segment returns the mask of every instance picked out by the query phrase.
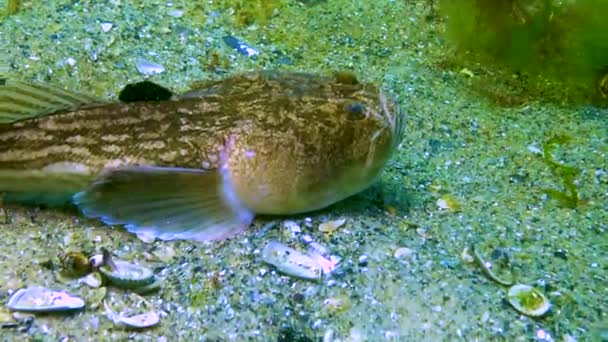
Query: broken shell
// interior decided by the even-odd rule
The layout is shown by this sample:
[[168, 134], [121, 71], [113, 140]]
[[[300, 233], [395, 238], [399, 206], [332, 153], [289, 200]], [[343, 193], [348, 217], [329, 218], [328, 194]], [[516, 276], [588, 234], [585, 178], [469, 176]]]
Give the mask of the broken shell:
[[449, 212], [451, 213], [460, 211], [460, 205], [458, 200], [455, 196], [448, 194], [446, 194], [437, 200], [436, 204], [437, 206], [441, 212]]
[[118, 260], [113, 262], [114, 270], [110, 265], [106, 264], [100, 267], [99, 271], [107, 280], [111, 284], [117, 287], [129, 289], [134, 289], [143, 287], [148, 285], [154, 283], [155, 279], [153, 272], [150, 269], [143, 266], [130, 263]]
[[516, 310], [525, 315], [533, 317], [538, 317], [547, 313], [551, 306], [549, 299], [545, 295], [535, 288], [529, 285], [521, 284], [517, 284], [510, 287], [508, 291], [507, 298], [508, 301]]
[[137, 58], [136, 61], [136, 67], [138, 71], [142, 74], [147, 75], [159, 74], [164, 72], [165, 70], [164, 66], [160, 64], [155, 63], [142, 58]]
[[510, 280], [504, 279], [494, 274], [492, 267], [493, 265], [489, 262], [485, 261], [474, 247], [475, 246], [471, 246], [470, 249], [472, 251], [474, 260], [476, 263], [482, 270], [485, 275], [492, 280], [504, 286], [510, 286], [514, 284], [514, 280]]
[[129, 317], [124, 316], [120, 314], [117, 320], [121, 323], [129, 327], [138, 328], [146, 328], [151, 327], [159, 323], [160, 319], [159, 315], [156, 312], [152, 311], [142, 314], [136, 315]]
[[128, 317], [127, 317], [122, 313], [117, 314], [113, 310], [108, 303], [104, 301], [104, 306], [106, 315], [109, 319], [115, 323], [124, 325], [131, 328], [146, 328], [154, 326], [158, 324], [160, 320], [160, 317], [157, 312], [153, 311]]
[[67, 276], [76, 277], [81, 277], [91, 272], [92, 268], [91, 264], [88, 257], [84, 253], [80, 252], [69, 252], [59, 255], [59, 259], [61, 263], [62, 273]]
[[50, 312], [69, 311], [82, 309], [85, 305], [84, 300], [78, 297], [72, 296], [64, 291], [55, 291], [42, 287], [36, 286], [18, 290], [9, 300], [7, 304], [7, 309], [14, 311], [37, 312]]
[[342, 218], [342, 219], [335, 220], [322, 223], [319, 226], [319, 231], [327, 233], [330, 233], [341, 227], [341, 226], [345, 224], [346, 220], [346, 219]]
[[264, 248], [262, 252], [262, 260], [267, 263], [273, 266], [279, 271], [288, 275], [304, 279], [317, 281], [320, 280], [322, 273], [322, 268], [318, 261], [310, 256], [282, 244], [276, 241], [270, 241]]
[[78, 282], [86, 285], [93, 288], [97, 288], [101, 287], [102, 283], [102, 279], [99, 273], [95, 272], [96, 273], [91, 273], [79, 279]]

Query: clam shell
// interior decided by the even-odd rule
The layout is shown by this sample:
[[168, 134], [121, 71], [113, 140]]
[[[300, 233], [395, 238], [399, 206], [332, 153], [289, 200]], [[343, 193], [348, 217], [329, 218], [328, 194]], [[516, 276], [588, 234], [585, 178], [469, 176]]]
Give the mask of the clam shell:
[[56, 312], [77, 310], [82, 309], [85, 305], [84, 300], [78, 297], [69, 294], [63, 291], [54, 291], [43, 287], [35, 286], [18, 290], [9, 300], [7, 304], [8, 309], [14, 311], [37, 312]]
[[146, 286], [154, 282], [155, 278], [152, 270], [143, 266], [130, 263], [118, 260], [113, 262], [117, 268], [113, 270], [109, 265], [105, 265], [99, 268], [99, 272], [107, 279], [109, 283], [117, 287], [129, 289], [134, 289]]
[[149, 312], [145, 313], [128, 317], [121, 315], [119, 315], [116, 321], [125, 325], [132, 328], [146, 328], [151, 327], [158, 324], [160, 320], [159, 316], [154, 310]]
[[532, 286], [523, 284], [515, 284], [509, 288], [507, 296], [508, 301], [516, 310], [525, 315], [533, 317], [538, 317], [543, 315], [548, 312], [551, 307], [551, 304], [548, 298], [541, 292]]
[[322, 267], [316, 259], [308, 255], [291, 248], [276, 241], [270, 241], [264, 248], [262, 252], [262, 260], [267, 263], [273, 266], [279, 271], [288, 275], [304, 279], [317, 281], [321, 279], [322, 271]]

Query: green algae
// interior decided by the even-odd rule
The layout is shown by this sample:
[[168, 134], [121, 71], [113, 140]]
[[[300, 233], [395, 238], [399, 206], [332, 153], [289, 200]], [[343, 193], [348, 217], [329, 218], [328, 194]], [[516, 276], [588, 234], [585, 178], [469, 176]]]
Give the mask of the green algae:
[[[459, 51], [458, 58], [485, 63], [489, 65], [505, 65], [514, 73], [525, 73], [530, 76], [557, 82], [557, 86], [566, 88], [577, 101], [601, 101], [598, 89], [600, 80], [608, 69], [608, 43], [603, 32], [608, 32], [608, 22], [602, 17], [608, 10], [608, 3], [601, 0], [583, 0], [574, 2], [559, 2], [548, 0], [523, 1], [515, 0], [502, 1], [486, 0], [445, 0], [441, 2], [440, 11], [447, 20], [447, 36], [457, 47]], [[525, 90], [538, 93], [538, 87], [532, 86]]]
[[582, 171], [578, 168], [560, 163], [554, 160], [553, 153], [556, 146], [566, 144], [573, 140], [569, 136], [562, 134], [558, 134], [547, 140], [543, 145], [543, 159], [550, 167], [552, 171], [557, 177], [561, 178], [565, 191], [561, 191], [547, 188], [543, 188], [542, 191], [546, 193], [551, 197], [558, 201], [561, 206], [572, 209], [577, 208], [587, 203], [587, 200], [580, 198], [575, 181], [576, 178]]
[[10, 15], [17, 13], [21, 5], [21, 0], [8, 0], [7, 7], [7, 14]]

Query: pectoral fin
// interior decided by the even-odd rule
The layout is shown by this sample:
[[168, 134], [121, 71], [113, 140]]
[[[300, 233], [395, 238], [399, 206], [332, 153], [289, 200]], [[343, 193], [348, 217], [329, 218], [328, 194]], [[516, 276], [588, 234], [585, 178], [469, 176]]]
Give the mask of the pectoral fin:
[[96, 181], [86, 190], [75, 195], [73, 200], [85, 216], [99, 218], [107, 224], [123, 224], [131, 232], [155, 237], [163, 240], [188, 239], [200, 241], [217, 240], [228, 238], [246, 229], [251, 223], [254, 217], [253, 213], [240, 204], [219, 172], [191, 169], [148, 167], [129, 167], [110, 171]]

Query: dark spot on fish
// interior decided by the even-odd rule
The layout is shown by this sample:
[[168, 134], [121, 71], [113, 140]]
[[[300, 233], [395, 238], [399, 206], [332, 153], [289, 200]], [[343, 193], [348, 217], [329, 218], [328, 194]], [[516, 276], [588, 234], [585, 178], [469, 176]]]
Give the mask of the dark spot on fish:
[[6, 85], [6, 79], [0, 79], [0, 86], [2, 86]]
[[365, 110], [364, 105], [358, 102], [350, 102], [345, 105], [344, 108], [347, 114], [347, 118], [350, 120], [360, 120], [366, 117], [364, 112]]
[[163, 101], [168, 100], [172, 97], [172, 92], [165, 88], [152, 82], [146, 80], [144, 81], [132, 84], [128, 84], [120, 93], [119, 100], [123, 102], [157, 101]]

